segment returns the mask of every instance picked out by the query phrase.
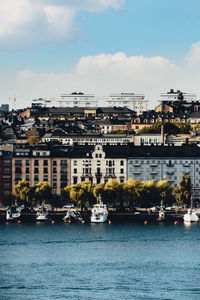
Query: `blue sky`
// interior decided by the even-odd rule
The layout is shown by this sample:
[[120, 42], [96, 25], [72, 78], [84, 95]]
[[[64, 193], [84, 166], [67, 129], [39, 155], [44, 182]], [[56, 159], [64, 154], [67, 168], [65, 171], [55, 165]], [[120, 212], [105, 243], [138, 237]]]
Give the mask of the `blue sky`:
[[63, 92], [69, 93], [78, 90], [99, 95], [108, 95], [114, 92], [127, 92], [144, 93], [150, 102], [150, 107], [155, 106], [160, 93], [171, 88], [182, 89], [189, 92], [194, 91], [200, 96], [199, 80], [200, 76], [200, 20], [199, 16], [200, 2], [196, 0], [169, 0], [165, 1], [159, 0], [17, 0], [2, 0], [0, 7], [0, 78], [2, 85], [0, 93], [0, 103], [4, 103], [16, 93], [18, 106], [29, 105], [33, 97], [58, 96]]

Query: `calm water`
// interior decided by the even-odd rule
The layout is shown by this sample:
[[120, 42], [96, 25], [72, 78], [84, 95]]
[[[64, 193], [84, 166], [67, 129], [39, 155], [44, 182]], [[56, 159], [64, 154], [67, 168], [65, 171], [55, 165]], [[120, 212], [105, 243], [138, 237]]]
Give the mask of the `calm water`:
[[23, 224], [0, 224], [0, 300], [12, 299], [16, 300], [43, 299], [114, 299], [181, 299], [200, 299], [200, 225], [193, 225], [189, 227], [169, 225], [154, 225], [114, 224], [110, 225], [106, 224]]

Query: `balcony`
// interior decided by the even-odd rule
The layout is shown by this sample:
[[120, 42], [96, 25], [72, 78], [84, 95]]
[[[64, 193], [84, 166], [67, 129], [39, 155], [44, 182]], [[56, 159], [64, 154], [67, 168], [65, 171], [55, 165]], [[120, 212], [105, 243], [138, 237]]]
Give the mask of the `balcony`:
[[139, 171], [134, 171], [133, 174], [136, 175], [140, 175], [142, 173]]
[[134, 163], [133, 166], [136, 167], [140, 167], [142, 165], [138, 163]]
[[166, 172], [168, 175], [173, 175], [174, 173], [174, 171], [172, 169], [170, 172], [170, 170]]
[[102, 176], [102, 173], [101, 172], [97, 172], [96, 174], [95, 172], [95, 176]]
[[153, 168], [159, 166], [155, 163], [151, 163], [150, 166], [151, 167]]

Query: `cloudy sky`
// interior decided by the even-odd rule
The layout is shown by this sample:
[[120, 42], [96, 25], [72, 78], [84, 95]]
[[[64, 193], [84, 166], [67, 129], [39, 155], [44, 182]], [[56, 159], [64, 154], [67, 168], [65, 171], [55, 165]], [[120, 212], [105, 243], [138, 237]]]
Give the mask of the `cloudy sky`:
[[187, 92], [195, 92], [200, 99], [200, 4], [199, 0], [68, 0], [0, 0], [0, 104], [6, 103], [16, 95], [18, 107], [28, 106], [33, 98], [44, 97], [57, 97], [62, 93], [70, 93], [76, 91], [81, 91], [85, 93], [93, 93], [100, 96], [108, 95], [112, 93], [125, 92], [144, 93], [149, 101], [150, 108], [155, 106], [161, 92], [167, 91], [171, 88], [183, 90]]

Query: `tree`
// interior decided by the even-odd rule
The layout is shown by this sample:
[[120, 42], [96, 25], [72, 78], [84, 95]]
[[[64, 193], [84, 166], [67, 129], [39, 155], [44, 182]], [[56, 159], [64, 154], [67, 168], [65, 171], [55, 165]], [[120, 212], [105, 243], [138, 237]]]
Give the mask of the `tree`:
[[174, 191], [174, 192], [176, 196], [176, 202], [180, 205], [186, 204], [190, 204], [191, 199], [192, 187], [191, 180], [191, 176], [189, 175], [186, 177], [184, 173], [181, 177], [181, 180], [179, 182], [179, 187], [175, 188]]
[[160, 200], [157, 187], [154, 181], [152, 180], [145, 182], [141, 182], [141, 185], [140, 183], [138, 191], [139, 195], [139, 201], [140, 207], [146, 207], [146, 208], [150, 207], [154, 205], [158, 205], [160, 204]]
[[32, 189], [29, 185], [29, 182], [22, 180], [23, 181], [19, 181], [17, 185], [15, 186], [14, 191], [14, 195], [16, 196], [17, 200], [24, 204], [24, 205], [31, 204], [32, 204]]
[[43, 202], [50, 203], [51, 203], [52, 199], [51, 187], [50, 187], [48, 183], [44, 182], [39, 182], [41, 183], [36, 184], [34, 187], [35, 198], [36, 200], [39, 204], [40, 206]]
[[107, 205], [114, 205], [118, 203], [120, 205], [120, 209], [123, 209], [124, 207], [123, 186], [124, 185], [118, 182], [118, 181], [114, 179], [115, 180], [111, 180], [106, 183], [104, 189], [105, 193], [104, 195], [105, 199]]
[[91, 205], [95, 202], [95, 198], [93, 193], [94, 187], [94, 185], [89, 181], [83, 181], [85, 182], [81, 182], [81, 184], [77, 184], [72, 186], [70, 190], [70, 196], [71, 200], [81, 206], [81, 209], [82, 211], [86, 204], [90, 204]]
[[30, 145], [35, 145], [39, 144], [40, 140], [39, 137], [35, 136], [29, 136], [27, 140]]
[[128, 207], [132, 209], [136, 206], [138, 205], [139, 199], [139, 193], [140, 185], [141, 185], [140, 181], [136, 180], [135, 180], [131, 178], [127, 182], [123, 184], [124, 194], [123, 192], [124, 202], [127, 203]]
[[168, 206], [172, 205], [172, 204], [174, 201], [173, 189], [169, 184], [167, 180], [162, 180], [164, 181], [160, 181], [157, 183], [157, 187], [159, 195], [160, 201], [162, 200], [164, 205]]
[[14, 204], [16, 199], [14, 195], [10, 193], [11, 194], [8, 194], [4, 195], [2, 202], [2, 203], [6, 208], [6, 206], [10, 206]]

